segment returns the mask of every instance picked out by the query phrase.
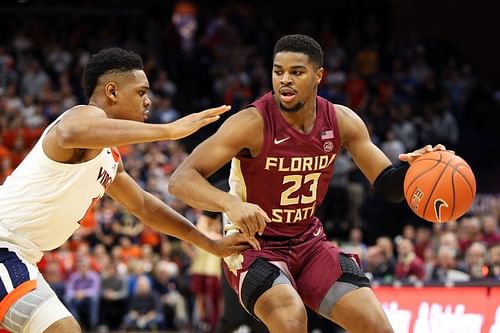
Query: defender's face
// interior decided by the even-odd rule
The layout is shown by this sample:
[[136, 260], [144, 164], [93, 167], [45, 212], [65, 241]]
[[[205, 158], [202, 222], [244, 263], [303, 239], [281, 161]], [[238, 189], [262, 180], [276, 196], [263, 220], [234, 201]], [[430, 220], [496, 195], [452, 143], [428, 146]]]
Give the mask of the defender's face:
[[272, 79], [273, 89], [281, 110], [287, 112], [296, 112], [303, 108], [305, 104], [316, 97], [317, 89], [323, 74], [323, 68], [317, 69], [315, 65], [310, 61], [308, 56], [302, 53], [294, 52], [279, 52], [274, 56]]
[[145, 73], [141, 70], [135, 70], [123, 77], [118, 84], [117, 97], [118, 108], [120, 111], [120, 118], [130, 120], [144, 122], [148, 114], [148, 109], [151, 105], [151, 101], [148, 95], [149, 87], [149, 83]]

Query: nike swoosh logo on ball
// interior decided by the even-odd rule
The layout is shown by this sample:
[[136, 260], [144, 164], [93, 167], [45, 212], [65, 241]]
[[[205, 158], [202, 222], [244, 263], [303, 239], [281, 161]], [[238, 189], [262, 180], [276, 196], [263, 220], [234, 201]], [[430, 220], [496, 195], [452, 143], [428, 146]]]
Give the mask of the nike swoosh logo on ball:
[[444, 207], [448, 207], [448, 205], [444, 200], [437, 198], [434, 203], [435, 213], [436, 217], [438, 222], [442, 222], [441, 217], [441, 209], [444, 205]]

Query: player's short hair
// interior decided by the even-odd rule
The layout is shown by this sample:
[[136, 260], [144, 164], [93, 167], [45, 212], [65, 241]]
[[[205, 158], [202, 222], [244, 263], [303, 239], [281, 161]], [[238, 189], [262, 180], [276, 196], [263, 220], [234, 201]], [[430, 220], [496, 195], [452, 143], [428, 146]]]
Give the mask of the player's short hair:
[[308, 56], [308, 57], [312, 63], [316, 64], [319, 68], [323, 66], [323, 53], [322, 49], [320, 45], [317, 41], [310, 37], [306, 35], [300, 34], [293, 34], [289, 35], [286, 35], [280, 38], [276, 43], [274, 48], [273, 57], [280, 52], [295, 52], [302, 53]]
[[83, 86], [86, 97], [89, 98], [93, 93], [97, 84], [98, 80], [102, 75], [110, 73], [120, 73], [143, 69], [143, 63], [141, 57], [134, 52], [125, 50], [117, 47], [104, 49], [93, 55], [83, 72]]

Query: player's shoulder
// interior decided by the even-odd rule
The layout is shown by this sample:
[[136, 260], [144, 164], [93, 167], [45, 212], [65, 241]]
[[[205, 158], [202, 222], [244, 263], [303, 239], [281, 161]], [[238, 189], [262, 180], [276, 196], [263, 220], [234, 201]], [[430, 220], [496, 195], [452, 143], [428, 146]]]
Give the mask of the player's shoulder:
[[358, 114], [353, 110], [347, 106], [346, 105], [338, 104], [333, 104], [334, 108], [335, 108], [337, 117], [341, 123], [356, 123], [363, 122]]
[[241, 145], [243, 148], [252, 145], [253, 141], [258, 135], [257, 133], [262, 133], [264, 126], [263, 118], [255, 107], [247, 107], [249, 108], [242, 109], [232, 115], [226, 120], [224, 122], [215, 135], [218, 138], [229, 138], [233, 145]]
[[337, 116], [339, 130], [343, 141], [345, 142], [350, 141], [353, 137], [357, 137], [360, 133], [364, 133], [366, 130], [366, 126], [364, 122], [360, 116], [353, 110], [347, 106], [340, 104], [334, 104], [336, 112], [336, 118]]
[[248, 107], [240, 110], [228, 118], [227, 122], [234, 123], [242, 123], [247, 125], [248, 126], [261, 124], [263, 120], [262, 116], [256, 107], [252, 106]]
[[251, 118], [252, 117], [259, 116], [260, 118], [260, 113], [256, 107], [252, 105], [242, 109], [234, 115], [242, 114], [242, 117], [247, 117]]
[[345, 105], [341, 104], [337, 104], [330, 102], [333, 106], [337, 113], [338, 114], [341, 116], [352, 116], [357, 114], [352, 110], [352, 109]]
[[76, 116], [74, 115], [83, 116], [91, 116], [102, 117], [106, 117], [106, 115], [105, 111], [97, 106], [91, 105], [76, 105], [69, 109], [65, 112], [65, 115], [70, 116]]

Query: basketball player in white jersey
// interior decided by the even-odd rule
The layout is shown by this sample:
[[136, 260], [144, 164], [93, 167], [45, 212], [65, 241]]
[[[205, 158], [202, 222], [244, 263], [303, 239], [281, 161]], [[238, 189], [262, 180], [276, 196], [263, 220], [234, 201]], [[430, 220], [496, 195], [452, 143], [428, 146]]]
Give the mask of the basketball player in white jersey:
[[89, 99], [89, 104], [74, 107], [64, 113], [46, 129], [32, 150], [0, 187], [0, 324], [12, 332], [34, 333], [45, 332], [81, 332], [80, 326], [56, 296], [36, 268], [36, 263], [42, 258], [42, 251], [52, 250], [66, 241], [79, 226], [79, 222], [94, 203], [106, 193], [121, 204], [143, 222], [159, 231], [189, 242], [219, 256], [223, 257], [248, 248], [243, 236], [226, 237], [215, 242], [197, 230], [189, 221], [152, 195], [146, 192], [125, 172], [116, 146], [130, 144], [182, 138], [219, 119], [219, 115], [229, 110], [227, 105], [192, 114], [169, 124], [144, 124], [151, 101], [148, 96], [149, 85], [140, 57], [134, 53], [117, 48], [103, 50], [92, 57], [83, 74], [85, 92]]

